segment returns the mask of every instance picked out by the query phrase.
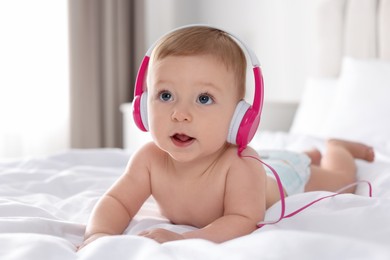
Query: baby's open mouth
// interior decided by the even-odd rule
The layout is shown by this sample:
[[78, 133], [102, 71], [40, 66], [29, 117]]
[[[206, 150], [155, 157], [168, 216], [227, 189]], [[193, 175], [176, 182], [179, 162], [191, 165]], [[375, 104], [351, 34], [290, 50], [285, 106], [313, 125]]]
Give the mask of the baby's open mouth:
[[192, 143], [193, 140], [195, 140], [194, 138], [184, 134], [174, 134], [171, 138], [174, 142], [176, 144], [180, 145], [184, 145]]

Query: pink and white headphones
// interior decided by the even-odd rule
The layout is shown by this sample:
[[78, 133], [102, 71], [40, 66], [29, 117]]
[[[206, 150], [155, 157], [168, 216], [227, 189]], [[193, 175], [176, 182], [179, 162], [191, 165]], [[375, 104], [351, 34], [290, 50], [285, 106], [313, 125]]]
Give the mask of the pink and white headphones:
[[[260, 123], [260, 118], [263, 104], [264, 94], [264, 86], [262, 74], [257, 57], [252, 50], [248, 48], [246, 44], [234, 35], [218, 28], [205, 25], [194, 24], [177, 28], [167, 33], [166, 35], [178, 30], [185, 28], [201, 26], [217, 29], [225, 32], [240, 44], [250, 58], [253, 70], [255, 85], [255, 90], [253, 103], [252, 105], [248, 104], [245, 100], [241, 100], [237, 105], [230, 124], [227, 139], [229, 143], [237, 145], [239, 154], [243, 151], [254, 136]], [[134, 120], [138, 128], [143, 131], [149, 131], [147, 111], [147, 91], [144, 91], [143, 86], [151, 54], [158, 41], [148, 49], [148, 50], [144, 57], [138, 72], [135, 84], [133, 106], [133, 114]]]

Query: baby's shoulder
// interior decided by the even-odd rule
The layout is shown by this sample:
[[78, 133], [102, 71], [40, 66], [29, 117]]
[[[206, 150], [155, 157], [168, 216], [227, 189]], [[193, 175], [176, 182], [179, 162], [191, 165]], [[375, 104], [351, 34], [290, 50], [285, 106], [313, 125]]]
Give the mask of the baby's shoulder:
[[224, 160], [228, 162], [232, 166], [236, 166], [234, 165], [240, 166], [258, 164], [258, 160], [255, 160], [260, 158], [257, 152], [257, 151], [250, 147], [248, 147], [240, 154], [238, 154], [238, 149], [234, 146], [230, 146], [226, 151], [224, 155]]
[[139, 150], [138, 150], [134, 153], [133, 158], [136, 159], [144, 161], [149, 163], [158, 161], [159, 158], [163, 158], [165, 155], [165, 154], [155, 143], [151, 142], [144, 144]]
[[149, 153], [153, 153], [153, 154], [157, 153], [161, 151], [155, 143], [151, 141], [152, 142], [148, 142], [143, 145], [137, 152], [140, 153], [144, 153], [148, 154]]
[[234, 186], [240, 183], [255, 183], [260, 184], [264, 183], [265, 170], [261, 162], [258, 161], [259, 157], [258, 153], [252, 147], [247, 147], [240, 155], [237, 153], [237, 149], [228, 149], [226, 152], [226, 157], [225, 159], [228, 165], [227, 178], [233, 180], [229, 182], [233, 187]]
[[248, 156], [253, 156], [257, 158], [259, 158], [258, 152], [254, 149], [251, 147], [247, 147], [243, 150], [241, 154], [238, 153], [238, 151], [237, 147], [232, 145], [226, 149], [224, 156], [225, 156], [231, 159], [237, 159], [239, 160]]

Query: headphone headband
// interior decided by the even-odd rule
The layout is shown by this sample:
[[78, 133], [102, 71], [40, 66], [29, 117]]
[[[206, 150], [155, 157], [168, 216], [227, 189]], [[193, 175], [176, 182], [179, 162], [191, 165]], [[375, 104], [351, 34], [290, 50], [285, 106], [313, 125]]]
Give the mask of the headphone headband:
[[[160, 39], [176, 31], [178, 31], [182, 29], [194, 27], [203, 27], [215, 29], [222, 31], [226, 33], [238, 42], [245, 50], [249, 56], [253, 67], [258, 67], [261, 65], [260, 64], [257, 57], [253, 51], [238, 37], [236, 35], [225, 30], [214, 26], [210, 26], [205, 24], [192, 24], [183, 26], [174, 29], [161, 36]], [[150, 46], [145, 55], [150, 57], [153, 50], [157, 44], [159, 40], [157, 40]]]

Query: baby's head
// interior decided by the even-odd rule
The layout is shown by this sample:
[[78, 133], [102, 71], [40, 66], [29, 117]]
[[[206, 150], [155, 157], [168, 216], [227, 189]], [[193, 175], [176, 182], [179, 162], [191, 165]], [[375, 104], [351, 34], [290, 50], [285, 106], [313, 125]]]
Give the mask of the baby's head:
[[225, 32], [218, 29], [202, 26], [196, 26], [179, 29], [172, 32], [161, 39], [160, 39], [152, 53], [150, 63], [160, 60], [170, 56], [186, 56], [207, 55], [211, 55], [223, 64], [227, 70], [233, 73], [238, 92], [237, 91], [239, 99], [243, 99], [245, 95], [246, 73], [246, 58], [242, 50], [235, 40]]
[[[219, 29], [201, 25], [193, 25], [176, 29], [164, 36], [149, 49], [143, 60], [137, 77], [134, 95], [134, 119], [138, 127], [144, 131], [149, 131], [149, 125], [155, 141], [166, 127], [170, 141], [174, 136], [180, 136], [177, 141], [182, 147], [192, 144], [194, 140], [204, 140], [207, 144], [211, 140], [215, 140], [219, 145], [210, 145], [218, 148], [226, 142], [237, 145], [239, 154], [252, 139], [257, 130], [259, 124], [263, 99], [263, 81], [259, 63], [254, 53], [239, 39], [235, 36]], [[244, 101], [246, 72], [246, 59], [243, 48], [250, 58], [253, 69], [255, 84], [255, 93], [252, 105]], [[169, 123], [176, 122], [196, 122], [196, 129], [207, 134], [216, 133], [211, 136], [198, 137], [196, 133], [192, 134], [192, 130], [184, 129], [188, 124], [178, 124], [182, 129], [169, 130]], [[145, 78], [147, 83], [145, 88]]]

